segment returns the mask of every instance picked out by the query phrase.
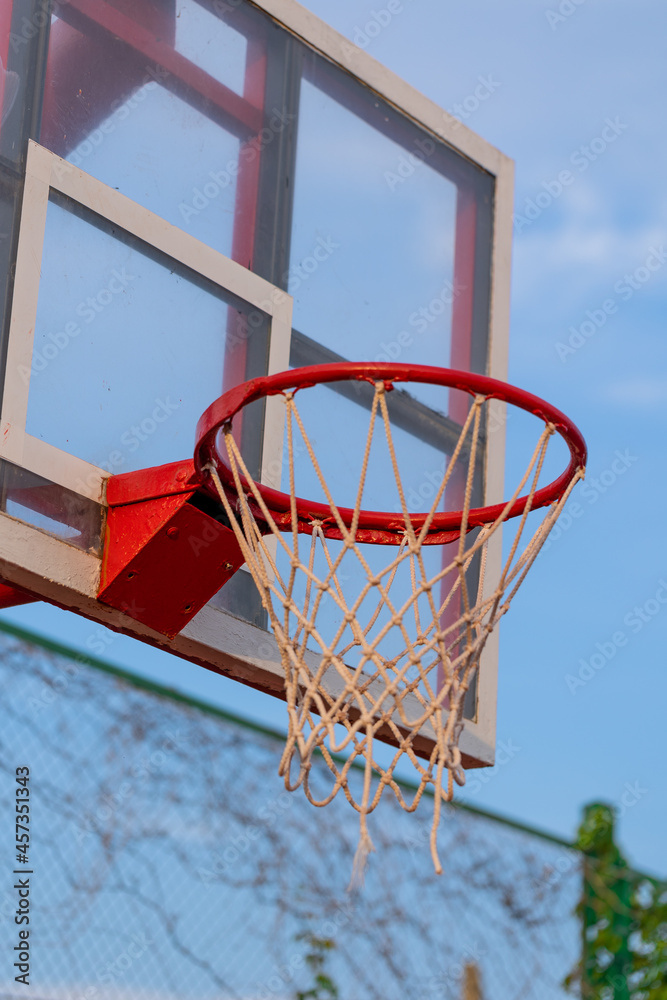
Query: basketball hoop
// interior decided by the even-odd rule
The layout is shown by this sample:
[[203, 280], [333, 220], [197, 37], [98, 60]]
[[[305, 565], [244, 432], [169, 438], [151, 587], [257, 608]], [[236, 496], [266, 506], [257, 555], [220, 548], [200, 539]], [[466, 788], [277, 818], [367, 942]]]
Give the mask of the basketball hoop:
[[[340, 362], [303, 368], [251, 380], [226, 393], [210, 406], [198, 423], [195, 461], [204, 488], [222, 504], [265, 607], [283, 660], [289, 728], [280, 771], [289, 790], [302, 786], [311, 803], [325, 806], [341, 790], [360, 814], [361, 838], [356, 864], [360, 868], [372, 847], [366, 820], [389, 785], [404, 809], [414, 811], [428, 785], [435, 791], [431, 851], [436, 872], [441, 873], [436, 837], [442, 801], [451, 801], [454, 784], [465, 784], [459, 740], [463, 727], [464, 699], [474, 680], [488, 636], [507, 610], [585, 467], [586, 447], [580, 432], [561, 412], [529, 393], [482, 375], [428, 366]], [[473, 398], [428, 511], [410, 513], [398, 463], [386, 395], [400, 382], [427, 383], [465, 392]], [[359, 380], [375, 387], [355, 504], [349, 508], [337, 505], [295, 401], [296, 394], [320, 383]], [[479, 508], [472, 505], [476, 465], [492, 399], [508, 403], [536, 416], [543, 425], [525, 472], [508, 500]], [[233, 434], [233, 419], [249, 403], [268, 396], [281, 396], [285, 406], [289, 493], [256, 482], [250, 475]], [[378, 441], [377, 431], [382, 429], [400, 502], [398, 513], [362, 508], [371, 451]], [[295, 439], [299, 435], [325, 500], [309, 501], [296, 494]], [[556, 433], [566, 442], [571, 457], [565, 472], [545, 486], [540, 481], [549, 442]], [[487, 571], [489, 543], [510, 518], [517, 519], [510, 550], [494, 580]], [[418, 786], [413, 798], [406, 797], [393, 772], [401, 759], [410, 760], [418, 775]], [[333, 786], [321, 794], [314, 789], [312, 764], [314, 752], [320, 751], [333, 776]], [[344, 568], [351, 561], [364, 580], [360, 590], [346, 593]], [[390, 761], [380, 763], [373, 748], [378, 734], [397, 748]], [[441, 509], [458, 475], [463, 503], [456, 512]], [[369, 556], [368, 546], [390, 546], [384, 566]], [[359, 759], [364, 765], [362, 788], [355, 790], [351, 765]], [[427, 735], [433, 748], [422, 762], [420, 740]], [[431, 546], [442, 546], [443, 557], [434, 567]]]

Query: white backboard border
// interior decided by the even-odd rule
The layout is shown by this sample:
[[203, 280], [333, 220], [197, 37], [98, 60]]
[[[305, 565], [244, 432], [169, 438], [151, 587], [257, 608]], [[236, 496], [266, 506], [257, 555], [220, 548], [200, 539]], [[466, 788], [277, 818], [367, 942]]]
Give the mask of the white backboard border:
[[[26, 431], [34, 339], [47, 213], [50, 191], [57, 191], [218, 285], [247, 303], [269, 315], [271, 323], [268, 375], [288, 368], [293, 302], [289, 295], [257, 275], [31, 140], [28, 151], [13, 300], [0, 422], [0, 457], [42, 477], [99, 503], [103, 502], [105, 485], [110, 473], [31, 435]], [[262, 481], [276, 486], [275, 456], [282, 453], [282, 410], [276, 400], [267, 400], [262, 466]]]

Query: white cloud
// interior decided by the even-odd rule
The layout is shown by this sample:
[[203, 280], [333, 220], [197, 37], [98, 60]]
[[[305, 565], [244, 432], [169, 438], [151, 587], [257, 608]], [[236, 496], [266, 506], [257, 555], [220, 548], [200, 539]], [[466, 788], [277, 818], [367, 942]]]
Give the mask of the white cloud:
[[657, 223], [636, 226], [632, 231], [605, 220], [594, 221], [586, 217], [578, 206], [569, 207], [561, 225], [556, 229], [539, 226], [537, 220], [532, 229], [519, 234], [515, 241], [514, 290], [517, 301], [531, 301], [537, 292], [542, 296], [544, 287], [548, 287], [551, 297], [557, 284], [560, 288], [557, 298], [561, 305], [574, 301], [589, 302], [612, 288], [615, 282], [644, 263], [652, 248], [667, 247], [667, 224]]
[[600, 396], [607, 401], [622, 405], [626, 405], [638, 408], [657, 408], [667, 405], [667, 378], [655, 378], [648, 376], [638, 376], [627, 379], [611, 382], [600, 388]]

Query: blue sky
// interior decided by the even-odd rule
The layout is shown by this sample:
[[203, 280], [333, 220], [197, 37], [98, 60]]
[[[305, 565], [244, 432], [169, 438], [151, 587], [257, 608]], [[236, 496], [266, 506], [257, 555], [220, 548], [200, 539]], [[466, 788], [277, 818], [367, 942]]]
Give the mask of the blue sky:
[[[601, 798], [620, 806], [620, 841], [634, 864], [665, 874], [663, 832], [667, 816], [665, 745], [667, 601], [667, 555], [660, 508], [665, 490], [662, 421], [667, 413], [667, 365], [663, 319], [667, 302], [667, 202], [664, 175], [664, 40], [667, 35], [667, 8], [658, 1], [589, 0], [542, 3], [424, 0], [395, 1], [382, 29], [365, 31], [388, 6], [385, 0], [310, 0], [305, 5], [352, 40], [368, 38], [367, 51], [443, 107], [463, 106], [482, 78], [493, 81], [493, 92], [470, 113], [467, 124], [515, 160], [517, 229], [515, 237], [509, 379], [567, 411], [587, 437], [590, 454], [589, 476], [501, 626], [498, 738], [505, 748], [500, 765], [471, 781], [464, 798], [565, 835], [573, 835], [582, 803]], [[282, 704], [48, 607], [37, 606], [5, 612], [4, 616], [269, 723], [283, 726]], [[513, 473], [511, 420], [508, 424], [508, 473]]]

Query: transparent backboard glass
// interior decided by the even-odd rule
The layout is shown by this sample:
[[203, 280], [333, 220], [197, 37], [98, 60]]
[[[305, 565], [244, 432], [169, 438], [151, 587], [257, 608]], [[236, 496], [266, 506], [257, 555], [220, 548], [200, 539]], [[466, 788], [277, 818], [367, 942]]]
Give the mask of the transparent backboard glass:
[[[241, 145], [239, 133], [212, 111], [204, 95], [185, 94], [173, 72], [146, 58], [140, 65], [131, 49], [100, 38], [94, 39], [57, 16], [51, 26], [51, 76], [47, 79], [46, 106], [40, 141], [75, 165], [228, 256], [232, 256], [235, 206], [237, 199], [237, 169]], [[242, 91], [247, 51], [247, 40], [194, 2], [185, 5], [177, 20], [174, 51], [227, 87]], [[98, 98], [82, 105], [76, 101], [77, 67], [79, 81]], [[67, 59], [74, 60], [70, 78], [64, 77], [58, 66]], [[65, 92], [76, 109], [74, 113], [58, 97]], [[99, 59], [105, 68], [103, 77], [90, 63]], [[212, 24], [220, 26], [217, 34], [209, 33]]]
[[174, 49], [215, 79], [239, 94], [243, 93], [245, 83], [248, 42], [246, 37], [223, 20], [214, 12], [194, 0], [179, 0]]
[[0, 460], [0, 511], [56, 537], [74, 547], [101, 555], [104, 512], [101, 505], [73, 491], [51, 482], [7, 461]]
[[[457, 191], [455, 184], [429, 165], [427, 156], [420, 160], [407, 152], [391, 131], [383, 132], [306, 79], [301, 87], [289, 290], [295, 299], [294, 325], [297, 330], [349, 360], [450, 365]], [[410, 388], [415, 397], [440, 410], [447, 410], [447, 389], [416, 384]]]
[[[235, 364], [234, 353], [245, 351], [245, 341], [228, 337], [233, 323], [243, 319], [243, 306], [222, 289], [114, 227], [101, 227], [99, 218], [61, 200], [49, 202], [29, 391], [27, 430], [32, 435], [113, 474], [185, 459], [192, 455], [195, 425], [203, 410], [223, 391], [225, 364]], [[254, 341], [264, 340], [264, 370], [268, 351], [268, 317], [263, 318], [263, 330], [253, 332]]]

